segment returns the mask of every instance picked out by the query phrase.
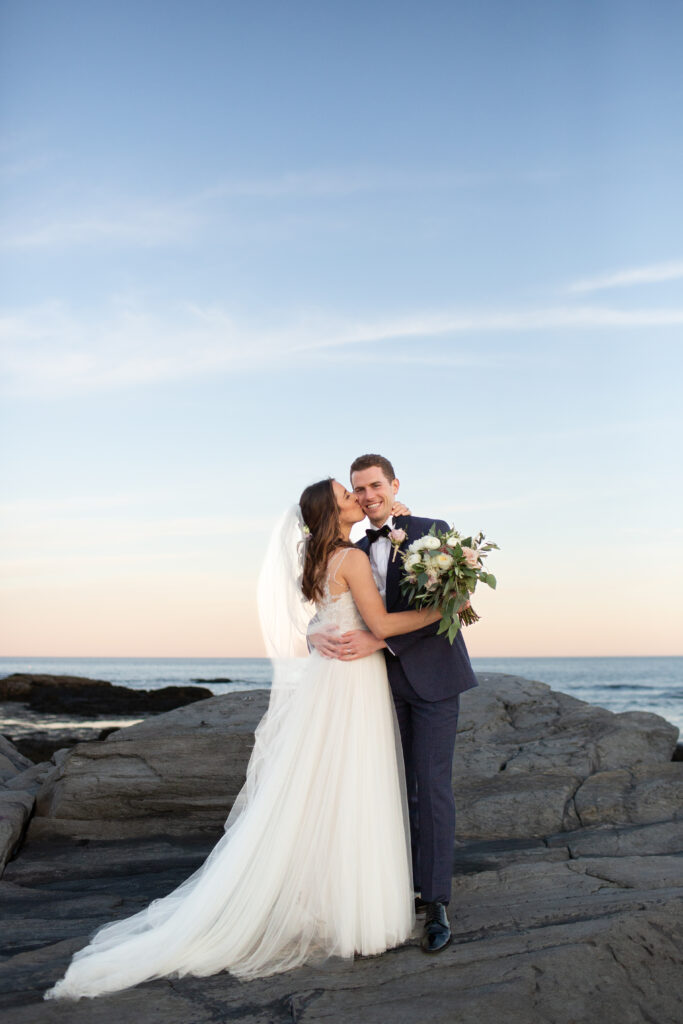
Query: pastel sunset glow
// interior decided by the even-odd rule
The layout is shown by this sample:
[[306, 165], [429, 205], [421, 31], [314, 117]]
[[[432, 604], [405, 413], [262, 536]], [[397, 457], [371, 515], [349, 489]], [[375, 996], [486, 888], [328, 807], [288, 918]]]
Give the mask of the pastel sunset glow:
[[676, 2], [563, 4], [535, 2], [316, 3], [130, 2], [41, 4], [8, 0], [0, 13], [1, 88], [0, 339], [2, 358], [0, 425], [0, 656], [262, 656], [255, 602], [256, 579], [270, 529], [307, 483], [331, 474], [345, 484], [353, 457], [377, 451], [394, 461], [402, 498], [416, 514], [439, 517], [500, 544], [488, 562], [500, 585], [472, 602], [483, 617], [466, 635], [473, 656], [681, 655], [682, 491], [683, 276], [680, 40], [683, 10]]

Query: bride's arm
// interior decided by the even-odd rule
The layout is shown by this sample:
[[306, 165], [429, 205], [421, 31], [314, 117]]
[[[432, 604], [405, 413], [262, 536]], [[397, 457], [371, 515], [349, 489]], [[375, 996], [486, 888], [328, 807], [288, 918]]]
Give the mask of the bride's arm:
[[359, 612], [369, 630], [379, 639], [412, 632], [438, 621], [441, 617], [441, 611], [433, 608], [416, 611], [408, 611], [393, 613], [387, 612], [374, 580], [369, 560], [366, 554], [358, 549], [350, 549], [337, 573], [347, 582]]

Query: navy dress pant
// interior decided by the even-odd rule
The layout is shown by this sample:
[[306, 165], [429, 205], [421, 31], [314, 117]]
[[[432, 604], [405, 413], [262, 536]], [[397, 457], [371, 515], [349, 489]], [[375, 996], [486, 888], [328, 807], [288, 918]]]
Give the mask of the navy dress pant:
[[455, 837], [455, 803], [452, 790], [452, 765], [459, 709], [459, 694], [436, 701], [428, 701], [419, 696], [405, 675], [398, 659], [389, 655], [387, 659], [388, 673], [400, 731], [405, 766], [410, 822], [414, 888], [428, 902], [438, 901], [447, 904], [450, 899]]

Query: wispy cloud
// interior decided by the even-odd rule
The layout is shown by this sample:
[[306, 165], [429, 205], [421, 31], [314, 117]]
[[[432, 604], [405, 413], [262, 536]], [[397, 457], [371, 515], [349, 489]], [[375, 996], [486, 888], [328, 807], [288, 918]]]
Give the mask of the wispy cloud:
[[138, 207], [124, 207], [119, 210], [113, 209], [42, 219], [31, 218], [28, 223], [4, 225], [0, 236], [0, 247], [7, 249], [30, 249], [95, 244], [103, 242], [149, 246], [160, 245], [188, 237], [197, 227], [197, 218], [187, 210], [174, 206], [155, 207], [142, 205]]
[[568, 291], [576, 293], [584, 293], [613, 288], [620, 288], [643, 284], [659, 283], [683, 278], [683, 261], [674, 261], [616, 271], [592, 278], [579, 280], [570, 285]]
[[[494, 186], [501, 183], [501, 174], [487, 170], [460, 171], [415, 168], [402, 170], [391, 167], [345, 166], [298, 170], [272, 175], [227, 178], [201, 186], [194, 191], [169, 197], [161, 204], [157, 197], [108, 195], [82, 190], [67, 203], [62, 199], [58, 206], [46, 200], [44, 213], [36, 213], [35, 195], [25, 212], [0, 225], [0, 247], [7, 249], [32, 249], [102, 244], [151, 246], [186, 240], [203, 228], [214, 225], [218, 214], [236, 213], [231, 231], [240, 223], [240, 231], [258, 235], [265, 229], [254, 220], [254, 211], [259, 202], [273, 232], [273, 204], [277, 204], [280, 231], [292, 204], [286, 201], [309, 201], [308, 217], [321, 217], [321, 207], [315, 200], [331, 200], [367, 194], [388, 195], [440, 192], [444, 194]], [[52, 154], [7, 159], [4, 174], [18, 176], [40, 168]], [[536, 182], [557, 177], [558, 172], [532, 168], [514, 176], [522, 181]], [[244, 201], [252, 201], [248, 222], [243, 217]], [[0, 178], [3, 174], [2, 151], [0, 146]]]
[[484, 311], [424, 313], [330, 328], [316, 332], [314, 337], [302, 338], [296, 347], [300, 349], [314, 349], [413, 338], [433, 338], [450, 335], [487, 332], [500, 333], [568, 329], [667, 327], [683, 324], [683, 308], [628, 310], [599, 307], [561, 307], [493, 312]]
[[[442, 189], [447, 190], [475, 187], [494, 179], [489, 172], [473, 173], [402, 171], [382, 168], [333, 168], [286, 173], [274, 176], [226, 179], [206, 186], [192, 193], [170, 197], [163, 203], [143, 197], [80, 196], [67, 207], [37, 215], [32, 211], [0, 226], [0, 246], [6, 249], [31, 249], [98, 244], [104, 243], [152, 246], [185, 240], [195, 235], [200, 226], [213, 223], [216, 205], [227, 200], [271, 200], [331, 198], [378, 192], [389, 193]], [[30, 166], [25, 160], [6, 165], [8, 174]], [[258, 232], [258, 225], [250, 224], [248, 230]]]
[[476, 367], [480, 368], [493, 367], [509, 357], [507, 352], [501, 351], [490, 353], [464, 351], [460, 352], [430, 351], [422, 351], [418, 354], [393, 350], [389, 356], [385, 347], [381, 346], [373, 351], [360, 350], [355, 347], [324, 350], [323, 357], [328, 361], [332, 360], [341, 364], [366, 365], [386, 365], [389, 359], [392, 366], [456, 368]]
[[[367, 320], [318, 313], [301, 315], [282, 327], [241, 322], [220, 307], [176, 306], [160, 315], [120, 305], [95, 317], [79, 317], [59, 303], [11, 313], [0, 318], [0, 351], [9, 388], [12, 392], [65, 394], [122, 388], [147, 383], [262, 367], [265, 359], [273, 367], [293, 357], [367, 362], [367, 345], [383, 346], [408, 340], [449, 341], [483, 333], [494, 335], [560, 330], [661, 328], [683, 324], [683, 308], [624, 310], [596, 307], [528, 309], [505, 311], [427, 312]], [[468, 355], [452, 348], [447, 351], [422, 351], [432, 364], [448, 365]]]

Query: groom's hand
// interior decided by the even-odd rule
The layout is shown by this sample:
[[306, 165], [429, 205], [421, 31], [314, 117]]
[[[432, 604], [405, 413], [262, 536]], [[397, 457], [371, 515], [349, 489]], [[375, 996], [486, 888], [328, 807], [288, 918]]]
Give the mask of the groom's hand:
[[309, 627], [307, 638], [309, 649], [314, 648], [321, 656], [331, 659], [335, 659], [339, 658], [342, 652], [342, 641], [337, 626], [332, 627], [324, 627], [313, 630]]
[[378, 640], [373, 634], [366, 630], [354, 630], [340, 635], [341, 652], [336, 655], [339, 660], [350, 661], [365, 657], [387, 646], [384, 640]]

